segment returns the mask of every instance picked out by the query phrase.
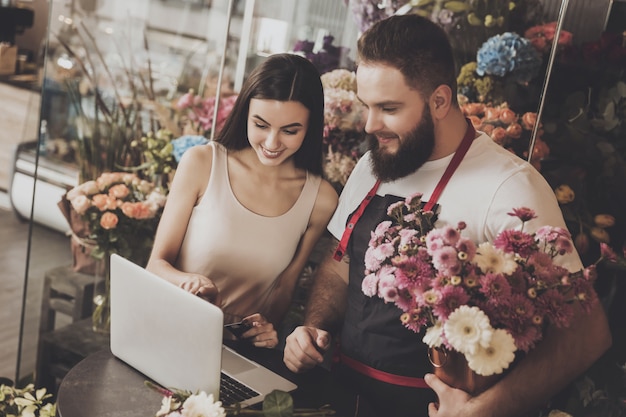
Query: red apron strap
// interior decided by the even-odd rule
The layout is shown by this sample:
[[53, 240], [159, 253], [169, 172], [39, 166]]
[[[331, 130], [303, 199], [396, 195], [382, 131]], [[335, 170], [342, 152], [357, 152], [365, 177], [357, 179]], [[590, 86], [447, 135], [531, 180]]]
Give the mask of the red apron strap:
[[347, 245], [354, 227], [362, 215], [365, 209], [375, 195], [378, 188], [381, 182], [380, 180], [377, 180], [373, 187], [362, 201], [356, 212], [352, 215], [343, 233], [341, 240], [338, 245], [336, 249], [333, 257], [336, 261], [340, 261], [343, 257], [345, 253]]
[[429, 200], [424, 207], [424, 211], [431, 211], [437, 202], [443, 190], [455, 171], [457, 169], [468, 150], [475, 137], [476, 132], [471, 122], [467, 120], [468, 126], [464, 137], [443, 175], [436, 186]]

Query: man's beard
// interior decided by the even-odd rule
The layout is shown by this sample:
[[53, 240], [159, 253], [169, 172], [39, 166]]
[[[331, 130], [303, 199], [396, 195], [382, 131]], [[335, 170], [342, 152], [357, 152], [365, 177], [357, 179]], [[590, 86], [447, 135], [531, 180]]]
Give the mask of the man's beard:
[[422, 117], [418, 125], [410, 132], [406, 134], [395, 154], [391, 154], [379, 148], [379, 143], [373, 135], [368, 135], [370, 139], [369, 148], [371, 151], [371, 167], [377, 178], [383, 182], [393, 181], [406, 176], [414, 172], [424, 164], [431, 155], [435, 144], [434, 133], [434, 126], [429, 109], [425, 107]]

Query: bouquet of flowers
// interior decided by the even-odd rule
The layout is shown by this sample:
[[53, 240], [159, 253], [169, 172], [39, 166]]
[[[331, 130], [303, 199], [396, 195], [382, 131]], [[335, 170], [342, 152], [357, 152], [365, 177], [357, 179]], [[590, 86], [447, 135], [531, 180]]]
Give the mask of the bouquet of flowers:
[[142, 264], [146, 261], [152, 246], [154, 235], [166, 198], [165, 194], [152, 183], [141, 179], [136, 174], [121, 172], [106, 172], [95, 180], [85, 182], [68, 191], [65, 197], [73, 209], [87, 224], [88, 234], [83, 239], [88, 247], [92, 247], [91, 256], [100, 260], [107, 254], [116, 253]]
[[339, 186], [343, 186], [359, 158], [362, 156], [361, 144], [364, 138], [363, 131], [365, 121], [364, 116], [364, 108], [356, 96], [356, 80], [354, 72], [346, 69], [337, 69], [321, 75], [321, 79], [324, 89], [324, 121], [323, 140], [328, 149], [325, 160], [324, 172], [329, 181]]
[[[573, 303], [577, 303], [587, 312], [597, 300], [593, 287], [595, 276], [595, 264], [574, 274], [553, 262], [556, 258], [572, 251], [573, 245], [568, 231], [557, 227], [545, 226], [532, 233], [523, 232], [524, 224], [537, 217], [532, 209], [515, 208], [508, 214], [520, 218], [520, 230], [506, 230], [500, 233], [493, 242], [485, 242], [478, 245], [461, 235], [466, 225], [462, 222], [455, 227], [433, 228], [433, 212], [423, 210], [420, 193], [390, 206], [387, 214], [392, 220], [382, 221], [372, 234], [365, 256], [365, 277], [361, 286], [365, 296], [382, 298], [386, 303], [393, 303], [401, 310], [400, 319], [406, 328], [418, 333], [426, 329], [423, 341], [431, 348], [443, 348], [461, 353], [467, 360], [469, 368], [477, 374], [486, 376], [502, 373], [513, 361], [517, 351], [528, 352], [542, 337], [544, 328], [549, 323], [561, 327], [568, 326], [574, 313]], [[605, 247], [605, 257], [616, 258], [611, 250]]]
[[[541, 54], [547, 54], [550, 50], [555, 39], [557, 21], [544, 24], [536, 25], [529, 28], [524, 32], [524, 37], [529, 39], [534, 48]], [[559, 48], [563, 48], [572, 46], [573, 34], [570, 32], [562, 30], [558, 39], [557, 42]]]
[[316, 409], [308, 408], [294, 408], [293, 399], [289, 393], [275, 389], [265, 397], [261, 410], [242, 408], [240, 404], [225, 406], [214, 398], [212, 394], [201, 391], [195, 394], [188, 390], [170, 389], [165, 389], [149, 381], [145, 381], [145, 385], [163, 394], [161, 409], [154, 416], [159, 417], [221, 417], [243, 415], [272, 417], [276, 416], [305, 417], [321, 417], [334, 415], [335, 411], [331, 409], [326, 405]]
[[54, 417], [56, 414], [56, 406], [52, 399], [53, 394], [46, 392], [46, 388], [35, 389], [34, 384], [29, 384], [22, 388], [15, 387], [11, 381], [5, 378], [0, 378], [0, 416], [21, 416]]
[[[205, 98], [195, 93], [194, 89], [190, 89], [189, 92], [180, 97], [175, 106], [176, 110], [182, 113], [181, 120], [183, 126], [182, 134], [210, 136], [212, 128], [216, 102], [216, 98], [213, 96]], [[223, 97], [219, 100], [216, 125], [214, 134], [217, 134], [223, 127], [227, 117], [231, 111], [238, 96], [233, 94]]]
[[[464, 96], [459, 96], [462, 112], [472, 123], [475, 128], [488, 134], [497, 143], [523, 159], [528, 159], [532, 132], [537, 121], [537, 112], [526, 112], [520, 116], [516, 113], [505, 103], [496, 106], [492, 106], [481, 103], [470, 103]], [[549, 156], [550, 150], [548, 146], [541, 138], [542, 130], [540, 125], [534, 146], [531, 162], [537, 170], [541, 170], [541, 161]]]

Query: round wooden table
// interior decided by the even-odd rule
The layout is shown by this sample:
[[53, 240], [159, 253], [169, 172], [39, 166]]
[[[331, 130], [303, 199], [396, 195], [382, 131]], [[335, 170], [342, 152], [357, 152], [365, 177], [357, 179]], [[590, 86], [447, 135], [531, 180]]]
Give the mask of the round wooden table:
[[[57, 393], [57, 417], [153, 417], [161, 407], [162, 395], [153, 389], [145, 385], [145, 381], [150, 379], [114, 356], [108, 348], [89, 355], [70, 370], [62, 380]], [[287, 369], [282, 360], [282, 352], [274, 349], [256, 348], [250, 345], [239, 345], [226, 343], [242, 354], [259, 363], [297, 384], [298, 388], [292, 394], [296, 408], [316, 408], [328, 403], [336, 411], [340, 410], [345, 397], [342, 393], [342, 386], [337, 384], [331, 372], [319, 367], [302, 374], [293, 374]], [[343, 414], [338, 412], [337, 417]]]
[[148, 378], [112, 355], [109, 350], [103, 350], [89, 356], [73, 367], [63, 379], [57, 394], [57, 417], [144, 417], [153, 417], [161, 407], [162, 395], [144, 384]]

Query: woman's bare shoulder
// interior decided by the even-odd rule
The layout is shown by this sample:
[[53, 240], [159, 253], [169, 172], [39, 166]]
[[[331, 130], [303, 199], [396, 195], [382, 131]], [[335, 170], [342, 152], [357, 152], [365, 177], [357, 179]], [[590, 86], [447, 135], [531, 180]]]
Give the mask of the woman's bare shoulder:
[[338, 202], [338, 195], [334, 187], [326, 180], [322, 178], [320, 185], [315, 205], [315, 210], [321, 213], [321, 217], [326, 218], [329, 220], [337, 206]]

